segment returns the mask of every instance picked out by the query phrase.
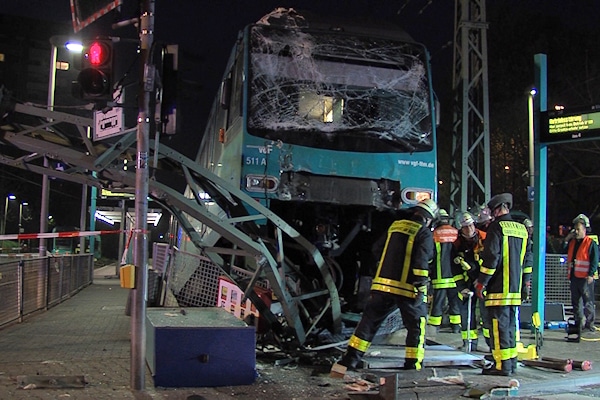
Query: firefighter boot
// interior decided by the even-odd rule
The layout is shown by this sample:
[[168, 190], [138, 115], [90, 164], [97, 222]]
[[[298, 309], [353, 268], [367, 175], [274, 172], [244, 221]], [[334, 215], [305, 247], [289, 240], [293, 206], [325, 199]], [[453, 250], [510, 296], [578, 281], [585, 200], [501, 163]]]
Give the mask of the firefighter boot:
[[512, 369], [508, 368], [497, 369], [495, 364], [489, 368], [485, 368], [482, 370], [482, 374], [485, 375], [508, 376], [511, 376], [512, 374], [511, 370]]
[[419, 363], [419, 367], [417, 367], [418, 363], [418, 360], [414, 358], [405, 358], [405, 362], [403, 368], [405, 370], [420, 370], [421, 368]]
[[572, 342], [579, 343], [581, 336], [581, 320], [577, 319], [570, 318], [567, 322], [566, 331], [566, 335], [567, 333], [566, 339], [568, 342]]

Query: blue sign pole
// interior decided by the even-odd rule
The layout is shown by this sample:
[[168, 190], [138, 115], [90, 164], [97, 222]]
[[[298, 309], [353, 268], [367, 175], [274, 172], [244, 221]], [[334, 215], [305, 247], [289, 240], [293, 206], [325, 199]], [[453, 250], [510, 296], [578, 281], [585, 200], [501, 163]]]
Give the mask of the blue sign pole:
[[547, 145], [540, 142], [540, 112], [546, 111], [547, 107], [547, 58], [545, 54], [535, 54], [534, 59], [535, 74], [534, 81], [539, 93], [534, 104], [534, 154], [535, 173], [534, 186], [534, 235], [533, 239], [534, 245], [534, 258], [532, 278], [532, 312], [538, 312], [541, 320], [540, 332], [543, 333], [545, 317], [544, 307], [545, 303], [545, 273], [546, 243], [546, 221], [547, 199]]

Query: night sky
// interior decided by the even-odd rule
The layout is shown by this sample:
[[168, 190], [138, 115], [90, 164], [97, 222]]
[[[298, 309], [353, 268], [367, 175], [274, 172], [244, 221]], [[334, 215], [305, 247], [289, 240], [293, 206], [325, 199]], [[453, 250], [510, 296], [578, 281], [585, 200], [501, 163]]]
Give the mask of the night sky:
[[[187, 68], [181, 74], [190, 87], [198, 95], [197, 101], [203, 109], [208, 108], [216, 92], [230, 51], [240, 29], [278, 7], [290, 7], [300, 10], [304, 9], [324, 14], [389, 20], [405, 28], [415, 40], [424, 44], [430, 50], [434, 72], [433, 83], [438, 96], [447, 96], [452, 78], [452, 45], [454, 25], [454, 0], [412, 0], [400, 1], [378, 0], [306, 0], [294, 1], [272, 0], [201, 0], [157, 0], [155, 4], [155, 41], [179, 44], [181, 53], [186, 60]], [[504, 5], [511, 12], [520, 13], [525, 11], [554, 16], [579, 27], [596, 23], [600, 2], [581, 0], [564, 1], [558, 0], [487, 0], [488, 18], [495, 5]], [[56, 21], [71, 23], [70, 0], [30, 0], [26, 1], [0, 0], [0, 12]], [[81, 31], [79, 35], [89, 37], [98, 34], [137, 38], [137, 32], [132, 26], [115, 30], [111, 29], [111, 23], [139, 16], [139, 1], [126, 0], [120, 10], [109, 13]], [[195, 115], [206, 115], [206, 110], [199, 110]], [[492, 25], [490, 29], [504, 29]], [[490, 55], [490, 64], [494, 61]]]
[[[451, 88], [453, 61], [454, 0], [412, 0], [400, 1], [378, 0], [336, 0], [318, 1], [310, 0], [290, 1], [274, 0], [232, 1], [212, 0], [157, 0], [155, 4], [155, 42], [178, 44], [183, 61], [180, 76], [184, 84], [183, 98], [194, 105], [192, 111], [183, 109], [189, 131], [190, 113], [194, 119], [194, 132], [186, 132], [185, 136], [197, 137], [220, 83], [226, 62], [239, 31], [246, 25], [254, 22], [278, 7], [304, 9], [324, 14], [389, 20], [403, 27], [415, 40], [424, 44], [432, 54], [433, 84], [438, 97], [445, 99], [452, 97]], [[495, 5], [502, 5], [511, 12], [519, 13], [525, 11], [554, 16], [565, 22], [583, 26], [596, 23], [600, 2], [577, 0], [566, 2], [558, 0], [487, 0], [488, 16]], [[28, 1], [0, 0], [0, 12], [56, 21], [71, 23], [70, 0], [33, 0]], [[137, 32], [133, 26], [113, 30], [110, 24], [139, 16], [139, 2], [126, 0], [120, 10], [111, 12], [78, 33], [83, 37], [91, 37], [99, 34], [126, 37], [137, 39]], [[490, 54], [489, 63], [493, 63], [494, 54]], [[493, 25], [490, 29], [503, 29]], [[179, 137], [175, 141], [187, 140]]]

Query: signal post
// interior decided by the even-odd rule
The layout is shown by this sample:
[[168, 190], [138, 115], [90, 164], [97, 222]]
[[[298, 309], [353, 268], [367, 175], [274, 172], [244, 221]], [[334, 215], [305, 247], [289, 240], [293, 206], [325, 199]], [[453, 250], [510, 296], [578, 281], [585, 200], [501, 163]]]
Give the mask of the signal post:
[[150, 99], [155, 87], [155, 69], [149, 56], [153, 41], [155, 0], [141, 0], [140, 33], [142, 79], [140, 83], [139, 94], [139, 110], [137, 124], [137, 147], [135, 204], [134, 264], [136, 269], [135, 280], [135, 286], [132, 290], [132, 313], [131, 326], [132, 330], [131, 349], [131, 369], [130, 374], [131, 386], [132, 390], [145, 390], [145, 369], [146, 335], [145, 329], [146, 317], [146, 308], [148, 248], [147, 222], [149, 178], [149, 165]]

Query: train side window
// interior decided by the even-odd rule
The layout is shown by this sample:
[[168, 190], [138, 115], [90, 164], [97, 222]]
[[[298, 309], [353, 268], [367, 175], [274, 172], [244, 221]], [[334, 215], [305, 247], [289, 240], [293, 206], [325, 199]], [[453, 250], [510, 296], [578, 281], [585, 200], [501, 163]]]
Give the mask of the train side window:
[[225, 79], [221, 82], [220, 97], [220, 105], [223, 110], [227, 110], [229, 109], [231, 90], [231, 78], [229, 75], [229, 77]]
[[234, 120], [242, 115], [242, 89], [243, 81], [242, 83], [243, 71], [243, 59], [241, 51], [239, 51], [232, 71], [230, 83], [229, 113], [228, 118], [228, 125], [231, 126]]

